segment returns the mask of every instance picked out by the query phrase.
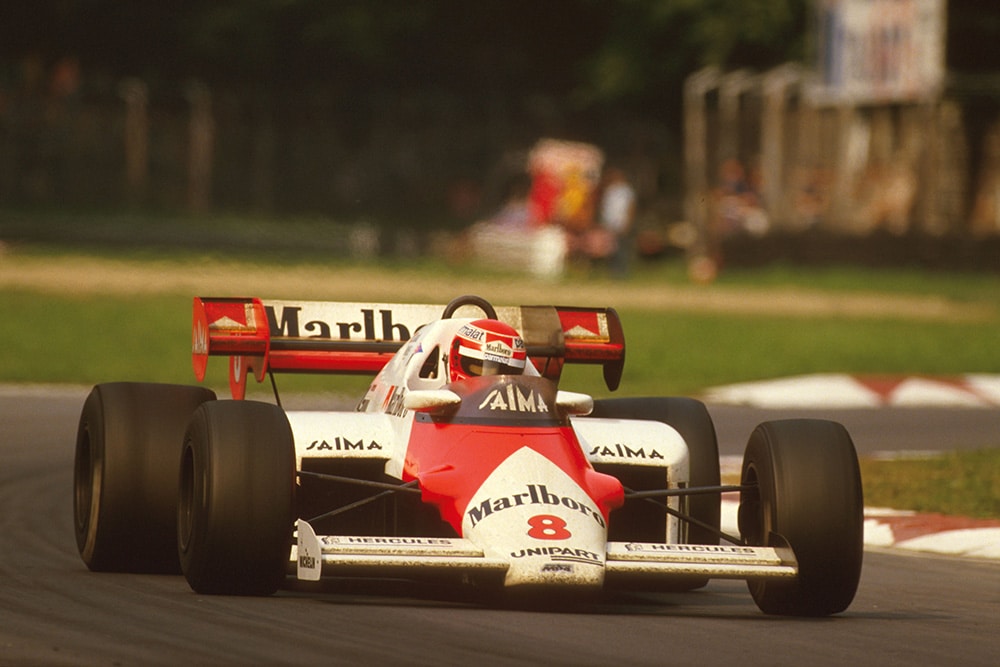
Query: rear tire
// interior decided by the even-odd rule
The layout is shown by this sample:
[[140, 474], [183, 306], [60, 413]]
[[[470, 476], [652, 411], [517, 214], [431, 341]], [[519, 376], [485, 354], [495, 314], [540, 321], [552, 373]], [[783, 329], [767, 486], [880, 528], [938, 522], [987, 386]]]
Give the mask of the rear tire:
[[197, 406], [217, 398], [212, 391], [199, 387], [159, 384], [122, 382], [97, 385], [92, 389], [83, 406], [77, 431], [74, 468], [74, 527], [78, 549], [85, 564], [93, 571], [118, 572], [179, 573], [176, 545], [177, 472], [186, 424]]
[[853, 443], [846, 429], [838, 423], [820, 420], [802, 419], [767, 422], [759, 425], [752, 434], [745, 451], [741, 484], [754, 487], [741, 493], [739, 524], [741, 536], [748, 544], [756, 546], [790, 546], [798, 561], [799, 576], [791, 581], [768, 580], [748, 581], [748, 587], [759, 608], [765, 613], [801, 616], [824, 616], [844, 611], [853, 600], [860, 577], [863, 554], [863, 497], [858, 461]]
[[[682, 436], [689, 449], [690, 487], [720, 485], [720, 464], [716, 434], [713, 422], [704, 404], [696, 399], [680, 397], [646, 397], [596, 400], [591, 416], [596, 417], [658, 421], [671, 426]], [[689, 523], [687, 544], [718, 544], [721, 519], [721, 494], [702, 494], [688, 497], [688, 515], [709, 527]], [[653, 541], [646, 538], [648, 526], [638, 526], [638, 516], [629, 515], [628, 500], [626, 506], [618, 510], [618, 520], [625, 522], [624, 532], [611, 535], [615, 541]], [[692, 590], [706, 586], [708, 578], [697, 578], [666, 586], [670, 590]], [[657, 540], [665, 540], [665, 512], [645, 514], [652, 520], [659, 520]], [[646, 588], [658, 587], [655, 578], [642, 583]], [[612, 517], [612, 531], [618, 531], [614, 527], [616, 517]], [[636, 499], [630, 503], [645, 503]], [[622, 481], [628, 486], [633, 486], [626, 480]], [[629, 473], [625, 470], [620, 477]]]
[[[667, 424], [676, 430], [688, 445], [690, 460], [690, 486], [718, 486], [720, 482], [719, 453], [714, 425], [705, 405], [698, 400], [679, 397], [646, 397], [596, 400], [590, 416], [595, 417], [657, 421]], [[714, 531], [691, 524], [689, 528], [689, 544], [718, 544], [721, 512], [721, 497], [715, 493], [690, 497], [689, 508], [691, 516], [715, 529]]]
[[192, 417], [186, 434], [181, 458], [180, 491], [177, 521], [177, 545], [183, 572], [192, 589], [201, 594], [270, 595], [277, 591], [284, 579], [288, 566], [295, 513], [296, 457], [292, 433], [286, 416], [279, 406], [251, 401], [219, 401], [199, 407]]

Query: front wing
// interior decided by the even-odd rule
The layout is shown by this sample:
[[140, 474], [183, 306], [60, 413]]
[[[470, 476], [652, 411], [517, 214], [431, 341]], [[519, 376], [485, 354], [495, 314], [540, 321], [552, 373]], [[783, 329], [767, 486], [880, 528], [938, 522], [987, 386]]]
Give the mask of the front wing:
[[[318, 536], [306, 521], [298, 520], [298, 539], [291, 552], [297, 579], [316, 582], [323, 576], [403, 576], [416, 578], [445, 571], [457, 574], [470, 574], [486, 572], [505, 573], [509, 564], [501, 559], [487, 557], [480, 548], [467, 539], [455, 538], [379, 537], [355, 536]], [[797, 561], [791, 549], [734, 545], [706, 545], [609, 542], [606, 548], [605, 573], [624, 580], [630, 576], [701, 577], [728, 579], [768, 579], [795, 578], [798, 573]]]

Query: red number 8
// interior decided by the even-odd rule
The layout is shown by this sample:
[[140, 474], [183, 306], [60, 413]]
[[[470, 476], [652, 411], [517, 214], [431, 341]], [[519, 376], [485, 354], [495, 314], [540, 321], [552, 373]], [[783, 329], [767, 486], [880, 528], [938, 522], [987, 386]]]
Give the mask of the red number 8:
[[572, 538], [571, 532], [566, 529], [566, 521], [557, 516], [551, 515], [536, 515], [528, 520], [528, 523], [531, 528], [527, 534], [534, 539], [558, 540]]

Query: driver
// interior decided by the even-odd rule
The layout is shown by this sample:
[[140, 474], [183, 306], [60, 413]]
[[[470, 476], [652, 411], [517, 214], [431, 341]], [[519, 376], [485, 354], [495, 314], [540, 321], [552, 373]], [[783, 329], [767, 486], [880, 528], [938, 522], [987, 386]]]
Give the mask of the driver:
[[523, 340], [514, 328], [503, 322], [491, 319], [481, 319], [462, 325], [452, 342], [449, 360], [449, 370], [452, 382], [474, 376], [503, 375], [519, 375], [524, 372], [526, 360], [526, 350]]

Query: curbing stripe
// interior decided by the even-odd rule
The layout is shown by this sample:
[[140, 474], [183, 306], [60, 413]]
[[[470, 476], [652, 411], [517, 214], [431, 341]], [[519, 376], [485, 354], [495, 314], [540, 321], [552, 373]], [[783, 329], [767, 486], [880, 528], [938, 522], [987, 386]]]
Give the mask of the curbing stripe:
[[[1000, 520], [981, 520], [935, 514], [923, 514], [879, 508], [865, 508], [864, 543], [866, 548], [894, 549], [943, 555], [1000, 560]], [[730, 493], [722, 501], [722, 530], [730, 534], [738, 534], [737, 518], [738, 502]]]
[[708, 389], [703, 396], [705, 401], [711, 403], [744, 405], [765, 408], [861, 408], [942, 406], [940, 407], [1000, 408], [1000, 375], [971, 374], [954, 377], [882, 376], [839, 374], [814, 374], [766, 381], [742, 383]]

